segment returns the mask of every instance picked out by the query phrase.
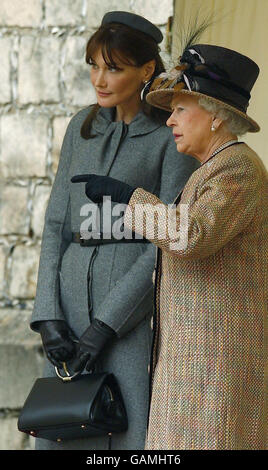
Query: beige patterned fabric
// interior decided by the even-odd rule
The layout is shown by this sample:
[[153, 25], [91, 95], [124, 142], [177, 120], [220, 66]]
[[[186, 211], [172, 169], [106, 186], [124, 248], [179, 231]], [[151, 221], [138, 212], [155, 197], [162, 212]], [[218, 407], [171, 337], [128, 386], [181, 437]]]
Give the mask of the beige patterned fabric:
[[[186, 246], [171, 249], [172, 239], [168, 236], [159, 238], [159, 227], [162, 234], [167, 228], [168, 207], [155, 196], [140, 188], [136, 189], [131, 198], [125, 216], [125, 226], [150, 239], [158, 248], [158, 269], [156, 275], [156, 300], [154, 326], [156, 330], [152, 366], [153, 382], [147, 442], [147, 449], [267, 449], [267, 369], [268, 347], [267, 341], [268, 279], [268, 174], [260, 158], [244, 143], [227, 148], [205, 163], [192, 174], [182, 193], [180, 202], [177, 206], [175, 219], [178, 232], [182, 216], [182, 204], [188, 204], [188, 242]], [[148, 229], [147, 218], [155, 221]], [[154, 211], [158, 206], [159, 211], [154, 220]], [[135, 210], [140, 220], [134, 220]], [[147, 216], [141, 217], [145, 207]]]

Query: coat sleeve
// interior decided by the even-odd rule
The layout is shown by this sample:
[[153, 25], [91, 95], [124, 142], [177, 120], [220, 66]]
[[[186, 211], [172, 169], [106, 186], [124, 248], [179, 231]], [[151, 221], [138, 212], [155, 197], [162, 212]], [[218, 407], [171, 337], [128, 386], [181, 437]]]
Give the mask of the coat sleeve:
[[[152, 275], [154, 268], [156, 249], [153, 244], [149, 244], [143, 254], [139, 256], [126, 274], [112, 289], [101, 304], [97, 308], [94, 313], [94, 317], [104, 322], [112, 328], [117, 333], [118, 337], [122, 337], [137, 325], [148, 313], [152, 311], [153, 299], [153, 290]], [[158, 195], [167, 203], [172, 202], [180, 190], [186, 183], [191, 174], [199, 165], [193, 157], [188, 156], [178, 153], [174, 145], [168, 145], [162, 165], [160, 194]]]
[[[181, 203], [171, 211], [160, 199], [140, 188], [136, 189], [133, 193], [126, 211], [124, 221], [126, 227], [135, 231], [149, 240], [162, 250], [179, 257], [186, 259], [202, 259], [214, 254], [248, 226], [254, 215], [260, 194], [261, 178], [257, 169], [246, 156], [241, 155], [234, 158], [228, 158], [223, 166], [214, 165], [206, 178], [201, 177], [191, 193], [195, 195], [189, 203]], [[171, 220], [173, 220], [173, 230], [171, 229], [172, 225]]]
[[36, 322], [43, 320], [65, 320], [63, 312], [60, 306], [59, 295], [59, 268], [63, 254], [71, 241], [70, 216], [69, 175], [69, 169], [72, 153], [72, 120], [68, 127], [63, 141], [58, 168], [51, 192], [50, 197], [46, 211], [44, 227], [42, 237], [41, 251], [39, 265], [36, 296], [30, 326], [34, 331], [36, 328]]

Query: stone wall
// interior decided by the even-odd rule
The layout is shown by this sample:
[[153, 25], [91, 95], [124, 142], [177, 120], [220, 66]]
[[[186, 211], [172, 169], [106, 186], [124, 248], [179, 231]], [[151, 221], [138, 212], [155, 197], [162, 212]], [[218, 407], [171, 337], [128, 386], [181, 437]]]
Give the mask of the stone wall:
[[[38, 335], [30, 331], [28, 324], [35, 295], [41, 238], [45, 211], [58, 163], [60, 147], [65, 130], [71, 116], [80, 109], [95, 101], [95, 96], [89, 81], [89, 72], [84, 60], [85, 45], [88, 38], [98, 26], [104, 13], [111, 10], [123, 10], [141, 14], [162, 28], [163, 34], [168, 19], [173, 13], [173, 0], [139, 0], [108, 0], [0, 0], [0, 54], [1, 58], [0, 79], [0, 291], [0, 450], [32, 449], [34, 443], [17, 430], [17, 419], [19, 411], [35, 379], [42, 373], [42, 349]], [[162, 48], [164, 60], [168, 60], [163, 40]]]

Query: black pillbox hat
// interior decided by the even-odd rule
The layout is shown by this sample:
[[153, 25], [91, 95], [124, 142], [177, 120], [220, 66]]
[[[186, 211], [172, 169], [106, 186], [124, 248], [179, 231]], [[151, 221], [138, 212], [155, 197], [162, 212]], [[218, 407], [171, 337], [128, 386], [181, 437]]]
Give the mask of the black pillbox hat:
[[123, 11], [112, 11], [105, 14], [102, 20], [101, 25], [112, 23], [118, 23], [126, 25], [132, 28], [140, 31], [150, 36], [158, 43], [159, 43], [163, 40], [163, 36], [159, 28], [149, 21], [142, 16], [127, 12]]

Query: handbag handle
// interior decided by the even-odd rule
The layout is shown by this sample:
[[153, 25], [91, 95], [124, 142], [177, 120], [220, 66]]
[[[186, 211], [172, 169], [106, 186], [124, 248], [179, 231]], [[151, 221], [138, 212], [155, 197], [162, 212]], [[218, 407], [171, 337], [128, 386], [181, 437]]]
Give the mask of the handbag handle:
[[79, 375], [80, 375], [81, 371], [79, 371], [70, 376], [70, 374], [67, 368], [66, 362], [63, 362], [63, 368], [66, 374], [66, 376], [62, 376], [59, 371], [57, 366], [55, 366], [55, 370], [58, 377], [64, 381], [70, 381], [75, 377]]

